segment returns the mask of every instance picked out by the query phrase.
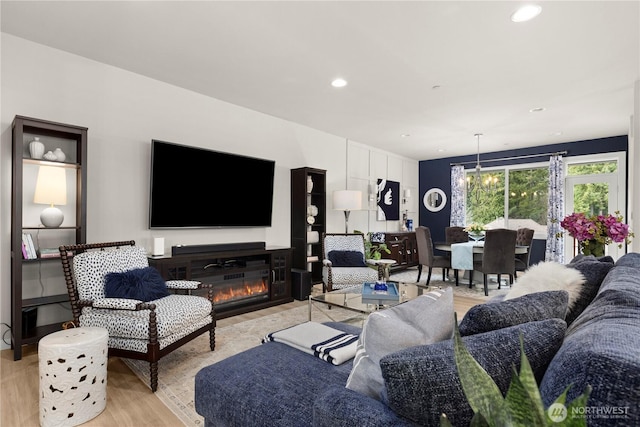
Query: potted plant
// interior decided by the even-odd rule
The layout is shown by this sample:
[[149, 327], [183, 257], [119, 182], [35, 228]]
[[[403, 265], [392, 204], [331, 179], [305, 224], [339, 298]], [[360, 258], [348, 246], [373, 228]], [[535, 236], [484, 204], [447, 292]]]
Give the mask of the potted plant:
[[[533, 371], [525, 354], [522, 336], [520, 336], [521, 358], [521, 365], [519, 375], [513, 367], [512, 381], [505, 398], [493, 380], [467, 350], [460, 335], [456, 315], [454, 338], [454, 355], [462, 387], [469, 403], [474, 412], [470, 425], [476, 427], [493, 426], [491, 427], [514, 426], [530, 427], [557, 426], [586, 427], [586, 418], [579, 418], [568, 416], [571, 412], [571, 408], [586, 406], [591, 389], [590, 387], [570, 403], [566, 403], [566, 396], [570, 386], [566, 388], [549, 408], [553, 408], [560, 405], [566, 409], [565, 416], [558, 417], [553, 411], [545, 410]], [[441, 427], [453, 427], [444, 413], [440, 420]]]
[[[365, 259], [371, 259], [378, 260], [382, 258], [382, 252], [389, 254], [391, 253], [390, 249], [387, 247], [386, 243], [372, 243], [368, 234], [364, 239], [365, 243]], [[358, 230], [354, 230], [354, 233], [364, 234], [363, 232]], [[378, 267], [372, 266], [373, 269]]]

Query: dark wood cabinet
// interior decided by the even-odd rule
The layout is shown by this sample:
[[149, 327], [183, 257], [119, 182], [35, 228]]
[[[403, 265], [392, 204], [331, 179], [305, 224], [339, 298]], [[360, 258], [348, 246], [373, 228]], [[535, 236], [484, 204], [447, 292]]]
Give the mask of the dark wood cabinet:
[[385, 242], [391, 253], [382, 253], [383, 258], [396, 260], [396, 264], [391, 267], [391, 271], [405, 269], [409, 267], [417, 266], [419, 262], [417, 245], [415, 232], [385, 232]]
[[214, 252], [186, 254], [163, 257], [149, 257], [149, 265], [159, 270], [165, 280], [197, 280], [214, 285], [214, 294], [221, 279], [233, 280], [258, 273], [268, 276], [269, 290], [264, 299], [254, 300], [248, 298], [243, 302], [236, 304], [219, 303], [216, 307], [216, 317], [220, 319], [293, 301], [291, 290], [291, 248], [268, 248], [264, 249], [230, 250]]
[[326, 229], [326, 170], [304, 167], [291, 170], [291, 245], [293, 250], [292, 261], [293, 268], [309, 271], [311, 276], [311, 280], [313, 284], [322, 282], [322, 236]]
[[[12, 199], [11, 222], [11, 319], [12, 345], [15, 360], [22, 359], [22, 345], [36, 343], [45, 335], [62, 329], [62, 324], [71, 318], [65, 309], [58, 309], [62, 314], [56, 312], [55, 305], [69, 303], [57, 248], [61, 245], [86, 243], [87, 128], [21, 116], [15, 116], [12, 125]], [[39, 213], [47, 206], [36, 204], [35, 197], [37, 179], [41, 169], [62, 175], [66, 182], [66, 203], [63, 207], [65, 220], [60, 226], [47, 228], [40, 223]], [[23, 250], [23, 237], [33, 244], [31, 251]], [[40, 150], [30, 151], [30, 144], [37, 139]], [[37, 314], [42, 309], [42, 316]]]

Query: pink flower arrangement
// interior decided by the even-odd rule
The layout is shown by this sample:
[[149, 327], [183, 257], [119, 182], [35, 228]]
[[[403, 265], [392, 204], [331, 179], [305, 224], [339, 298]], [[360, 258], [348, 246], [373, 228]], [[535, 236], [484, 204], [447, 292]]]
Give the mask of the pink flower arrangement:
[[614, 215], [610, 214], [604, 215], [597, 215], [587, 216], [583, 213], [573, 213], [565, 217], [560, 224], [570, 235], [580, 242], [589, 241], [595, 241], [605, 245], [615, 242], [621, 247], [623, 242], [629, 245], [631, 238], [635, 236], [629, 229], [629, 225], [621, 222], [623, 218], [617, 210]]

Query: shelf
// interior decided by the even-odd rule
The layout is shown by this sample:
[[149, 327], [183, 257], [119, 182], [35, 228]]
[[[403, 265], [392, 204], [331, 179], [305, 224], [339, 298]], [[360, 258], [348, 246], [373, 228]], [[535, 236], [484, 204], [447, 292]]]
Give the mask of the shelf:
[[22, 344], [34, 344], [38, 342], [41, 338], [54, 332], [62, 330], [62, 324], [63, 322], [44, 325], [42, 325], [35, 328], [26, 335], [22, 337]]
[[49, 166], [69, 168], [76, 169], [81, 168], [81, 165], [76, 163], [62, 162], [43, 160], [27, 158], [23, 158], [23, 162], [27, 164], [33, 164], [43, 166]]
[[[86, 242], [87, 156], [87, 128], [17, 115], [12, 122], [12, 180], [11, 213], [11, 324], [14, 361], [22, 358], [22, 345], [37, 343], [43, 336], [62, 329], [62, 324], [70, 320], [65, 313], [57, 313], [54, 318], [47, 320], [51, 324], [38, 326], [23, 335], [23, 313], [25, 309], [70, 302], [67, 294], [51, 295], [43, 297], [23, 299], [24, 295], [39, 294], [32, 272], [38, 266], [47, 264], [47, 282], [51, 287], [65, 284], [63, 272], [54, 272], [54, 263], [60, 263], [60, 257], [35, 257], [31, 259], [24, 259], [22, 255], [23, 233], [39, 235], [42, 240], [33, 242], [48, 248], [56, 248], [62, 244], [78, 244]], [[65, 216], [69, 215], [68, 224], [74, 224], [50, 229], [39, 224], [38, 217], [43, 207], [35, 205], [32, 198], [41, 165], [64, 170], [67, 183], [67, 205], [65, 209]], [[65, 161], [60, 162], [30, 157], [30, 143], [38, 137], [46, 152], [60, 148], [65, 154]]]
[[22, 300], [22, 308], [36, 307], [39, 306], [58, 303], [65, 302], [69, 302], [69, 296], [66, 294], [60, 294], [58, 295], [53, 295], [49, 296], [26, 299]]

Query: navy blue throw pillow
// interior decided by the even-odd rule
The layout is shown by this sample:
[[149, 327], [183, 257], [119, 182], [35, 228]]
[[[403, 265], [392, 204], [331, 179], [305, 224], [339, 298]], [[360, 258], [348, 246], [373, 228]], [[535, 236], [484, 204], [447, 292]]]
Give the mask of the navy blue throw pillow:
[[366, 267], [364, 260], [364, 256], [362, 252], [356, 251], [341, 251], [333, 250], [328, 253], [328, 257], [331, 262], [333, 267]]
[[106, 274], [105, 295], [108, 298], [119, 298], [134, 299], [146, 302], [158, 299], [169, 295], [165, 282], [158, 270], [152, 267], [145, 267], [118, 273], [110, 273]]

